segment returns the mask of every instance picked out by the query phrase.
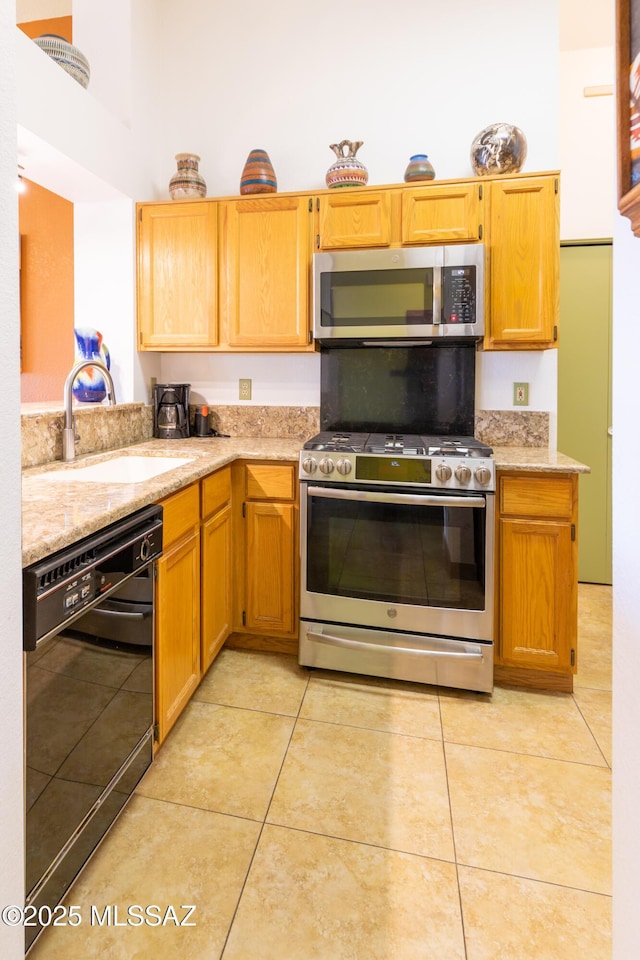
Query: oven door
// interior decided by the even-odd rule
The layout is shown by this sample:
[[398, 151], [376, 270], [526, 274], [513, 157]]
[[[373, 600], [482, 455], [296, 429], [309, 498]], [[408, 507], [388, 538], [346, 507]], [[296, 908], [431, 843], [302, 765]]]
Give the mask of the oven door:
[[408, 488], [309, 484], [303, 483], [301, 501], [301, 619], [489, 642], [493, 639], [495, 495], [413, 490]]

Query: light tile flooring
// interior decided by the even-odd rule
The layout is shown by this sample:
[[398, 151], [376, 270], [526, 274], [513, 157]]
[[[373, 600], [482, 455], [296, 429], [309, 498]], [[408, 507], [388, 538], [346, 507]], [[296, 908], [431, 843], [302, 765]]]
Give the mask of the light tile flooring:
[[[49, 930], [38, 940], [29, 960], [320, 960], [569, 960], [610, 958], [611, 589], [603, 586], [580, 585], [580, 663], [573, 696], [496, 688], [492, 696], [303, 670], [288, 656], [223, 649], [131, 802], [71, 892], [67, 902], [82, 906], [83, 924]], [[194, 903], [193, 926], [161, 925], [91, 926], [90, 906], [118, 905], [121, 922], [131, 904], [181, 908]]]

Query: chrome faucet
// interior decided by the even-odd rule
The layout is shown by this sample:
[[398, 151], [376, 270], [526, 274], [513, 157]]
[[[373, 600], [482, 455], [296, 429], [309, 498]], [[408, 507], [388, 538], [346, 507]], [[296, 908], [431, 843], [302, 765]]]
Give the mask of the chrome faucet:
[[67, 376], [64, 386], [64, 427], [62, 433], [62, 442], [63, 446], [62, 457], [63, 461], [71, 461], [75, 459], [75, 419], [73, 415], [73, 396], [72, 389], [77, 376], [84, 368], [93, 367], [99, 369], [104, 377], [109, 404], [115, 406], [116, 402], [115, 391], [111, 374], [103, 362], [93, 359], [84, 359], [75, 364]]

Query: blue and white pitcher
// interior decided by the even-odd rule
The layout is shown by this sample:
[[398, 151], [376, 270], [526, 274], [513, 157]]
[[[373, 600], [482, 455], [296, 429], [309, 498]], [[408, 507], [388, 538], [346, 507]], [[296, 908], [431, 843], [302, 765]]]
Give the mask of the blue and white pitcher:
[[[91, 359], [100, 360], [110, 371], [110, 354], [100, 332], [93, 328], [87, 327], [74, 328], [75, 342], [75, 356], [76, 362], [83, 359]], [[76, 378], [73, 388], [73, 395], [78, 402], [100, 402], [104, 400], [107, 394], [106, 386], [100, 370], [91, 367], [87, 367], [80, 371]]]

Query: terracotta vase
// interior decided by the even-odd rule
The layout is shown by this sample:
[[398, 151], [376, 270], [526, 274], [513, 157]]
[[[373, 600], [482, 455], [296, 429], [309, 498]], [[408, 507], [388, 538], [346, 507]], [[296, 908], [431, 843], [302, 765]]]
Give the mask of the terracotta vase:
[[260, 194], [277, 192], [277, 179], [268, 154], [264, 149], [254, 149], [249, 154], [241, 174], [240, 189], [240, 194]]
[[417, 154], [410, 157], [409, 163], [404, 174], [404, 182], [428, 181], [435, 178], [435, 171], [426, 154]]
[[363, 145], [362, 141], [352, 142], [344, 139], [341, 143], [329, 145], [339, 159], [326, 172], [326, 184], [328, 188], [335, 188], [361, 186], [366, 185], [368, 180], [368, 172], [364, 164], [356, 158], [357, 150]]
[[177, 170], [171, 178], [169, 185], [169, 193], [172, 200], [178, 200], [189, 198], [206, 196], [206, 183], [198, 168], [200, 157], [191, 153], [180, 153], [175, 156], [177, 163]]

